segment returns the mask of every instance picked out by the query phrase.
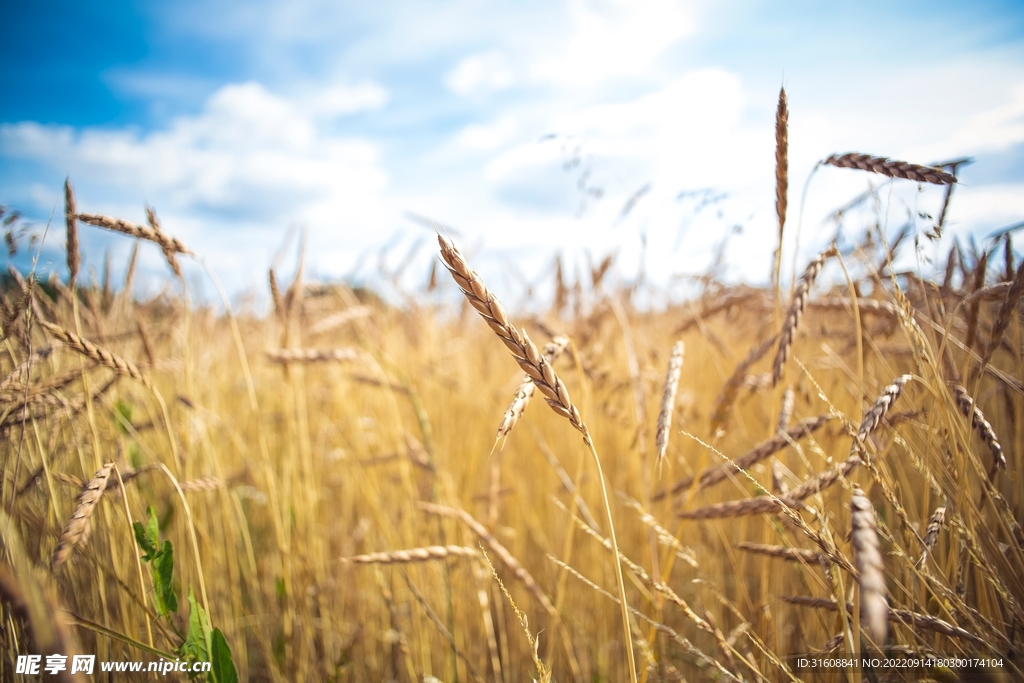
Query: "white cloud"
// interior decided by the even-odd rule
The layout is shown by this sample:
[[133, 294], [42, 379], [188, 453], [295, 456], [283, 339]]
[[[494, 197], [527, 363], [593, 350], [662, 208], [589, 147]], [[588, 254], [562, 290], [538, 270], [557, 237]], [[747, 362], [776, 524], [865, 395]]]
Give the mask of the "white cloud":
[[651, 75], [652, 66], [665, 50], [694, 31], [695, 22], [692, 16], [677, 3], [670, 0], [651, 0], [647, 2], [633, 2], [629, 0], [570, 0], [568, 7], [570, 29], [559, 52], [548, 46], [534, 45], [536, 57], [529, 66], [532, 78], [562, 86], [594, 86], [615, 78], [626, 77], [645, 79]]
[[[19, 157], [67, 170], [80, 188], [79, 204], [86, 210], [109, 211], [112, 207], [90, 206], [88, 195], [81, 188], [93, 188], [96, 194], [130, 197], [141, 206], [145, 200], [156, 205], [166, 226], [197, 252], [217, 258], [227, 249], [244, 262], [264, 263], [266, 243], [242, 236], [280, 232], [291, 222], [323, 228], [315, 233], [313, 245], [343, 244], [355, 248], [377, 243], [374, 233], [396, 218], [401, 207], [393, 207], [384, 198], [390, 182], [375, 141], [325, 133], [317, 123], [317, 115], [335, 115], [381, 104], [383, 91], [377, 87], [335, 88], [316, 98], [292, 100], [273, 94], [257, 83], [226, 85], [211, 95], [201, 113], [175, 120], [167, 128], [143, 134], [129, 129], [73, 129], [30, 122], [0, 125], [0, 152], [7, 157]], [[321, 264], [336, 273], [347, 266]], [[219, 241], [219, 235], [231, 235], [227, 242]]]
[[507, 142], [517, 133], [518, 126], [514, 118], [508, 117], [503, 117], [490, 124], [471, 124], [463, 128], [457, 135], [457, 142], [467, 150], [489, 152], [494, 150]]
[[514, 83], [515, 77], [503, 54], [498, 51], [489, 51], [468, 56], [464, 58], [450, 71], [444, 76], [444, 85], [453, 92], [460, 95], [467, 95], [482, 91], [494, 91], [506, 89]]

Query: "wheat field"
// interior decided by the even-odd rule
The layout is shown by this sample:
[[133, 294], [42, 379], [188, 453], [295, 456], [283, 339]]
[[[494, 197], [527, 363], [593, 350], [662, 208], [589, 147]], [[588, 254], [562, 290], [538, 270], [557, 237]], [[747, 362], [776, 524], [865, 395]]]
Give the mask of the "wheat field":
[[[522, 293], [485, 284], [451, 236], [439, 232], [437, 257], [423, 288], [392, 304], [365, 287], [307, 282], [301, 265], [290, 283], [269, 272], [269, 315], [194, 304], [179, 263], [194, 256], [149, 209], [147, 226], [103, 215], [66, 185], [67, 279], [13, 271], [3, 286], [0, 427], [3, 462], [0, 679], [14, 681], [18, 654], [89, 653], [106, 660], [213, 660], [210, 681], [562, 681], [1023, 680], [1024, 604], [1024, 386], [1023, 267], [1014, 257], [1011, 229], [910, 271], [895, 268], [903, 251], [938, 246], [958, 162], [932, 167], [848, 153], [823, 161], [881, 182], [922, 183], [946, 203], [925, 232], [868, 226], [842, 244], [825, 244], [790, 286], [780, 275], [781, 250], [772, 257], [772, 284], [762, 287], [727, 285], [708, 275], [688, 301], [654, 309], [636, 304], [636, 288], [614, 277], [610, 259], [574, 281], [553, 270], [550, 300], [513, 310]], [[136, 253], [123, 283], [86, 281], [80, 272], [79, 233], [111, 230], [168, 260], [168, 285], [153, 299], [132, 297]], [[907, 659], [930, 654], [992, 659], [993, 666], [814, 671], [800, 666], [796, 655], [846, 656], [865, 652]], [[786, 105], [782, 94], [777, 122], [779, 244], [787, 228]]]

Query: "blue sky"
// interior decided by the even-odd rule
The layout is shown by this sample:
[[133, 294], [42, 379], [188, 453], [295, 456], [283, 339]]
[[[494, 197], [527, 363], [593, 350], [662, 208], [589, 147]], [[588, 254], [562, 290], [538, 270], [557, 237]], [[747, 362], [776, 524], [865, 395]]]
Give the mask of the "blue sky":
[[[1024, 217], [1024, 13], [1016, 3], [890, 2], [532, 2], [500, 3], [460, 0], [411, 3], [264, 2], [5, 3], [0, 11], [7, 34], [0, 47], [0, 200], [43, 224], [57, 203], [65, 174], [75, 183], [81, 209], [142, 221], [145, 202], [157, 208], [165, 227], [213, 264], [233, 291], [263, 287], [264, 275], [291, 226], [307, 228], [313, 272], [325, 278], [372, 271], [385, 244], [392, 266], [414, 251], [407, 283], [423, 282], [433, 250], [430, 230], [410, 216], [424, 216], [454, 228], [482, 271], [491, 271], [511, 288], [543, 276], [556, 250], [579, 267], [616, 249], [623, 277], [633, 277], [641, 264], [655, 282], [706, 269], [718, 242], [730, 234], [727, 263], [731, 278], [764, 280], [775, 240], [773, 121], [778, 88], [785, 84], [790, 101], [791, 189], [787, 262], [819, 248], [832, 232], [823, 217], [879, 179], [848, 170], [819, 169], [810, 187], [799, 247], [794, 242], [801, 189], [815, 162], [834, 152], [861, 151], [924, 163], [968, 155], [976, 162], [963, 170], [949, 218], [949, 236], [978, 236]], [[941, 191], [904, 182], [885, 187], [881, 199], [887, 227], [896, 228], [908, 214], [937, 212]], [[106, 249], [122, 264], [130, 247], [126, 240], [89, 231], [85, 259], [99, 270]], [[59, 264], [63, 230], [52, 231], [43, 259]], [[146, 270], [163, 275], [158, 249], [145, 251]], [[700, 197], [720, 198], [701, 207]]]

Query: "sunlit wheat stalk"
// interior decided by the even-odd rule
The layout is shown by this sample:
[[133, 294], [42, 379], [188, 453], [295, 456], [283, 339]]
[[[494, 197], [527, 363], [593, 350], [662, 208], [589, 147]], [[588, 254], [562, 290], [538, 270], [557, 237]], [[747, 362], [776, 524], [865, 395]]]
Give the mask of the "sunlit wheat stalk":
[[609, 536], [613, 545], [614, 564], [619, 592], [623, 632], [631, 683], [636, 683], [637, 675], [629, 622], [629, 614], [611, 508], [601, 464], [591, 436], [576, 407], [571, 400], [567, 389], [552, 367], [543, 358], [525, 331], [521, 333], [510, 324], [503, 308], [496, 298], [491, 294], [477, 273], [469, 268], [461, 254], [450, 240], [438, 234], [441, 255], [449, 271], [470, 303], [481, 315], [510, 351], [520, 366], [532, 379], [545, 396], [550, 407], [568, 420], [583, 436], [584, 441], [590, 449], [598, 474], [609, 524]]

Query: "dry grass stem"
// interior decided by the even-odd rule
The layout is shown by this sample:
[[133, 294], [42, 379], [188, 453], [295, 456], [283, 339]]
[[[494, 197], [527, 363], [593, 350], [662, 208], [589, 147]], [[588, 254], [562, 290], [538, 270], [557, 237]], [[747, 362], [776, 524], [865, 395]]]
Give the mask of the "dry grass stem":
[[89, 532], [90, 519], [94, 512], [96, 507], [107, 487], [113, 468], [113, 462], [107, 462], [85, 486], [78, 497], [75, 509], [64, 529], [51, 560], [51, 568], [55, 573], [67, 560], [77, 545], [83, 543]]
[[949, 185], [956, 182], [956, 177], [952, 174], [937, 168], [888, 159], [889, 158], [856, 153], [848, 153], [840, 155], [833, 155], [825, 159], [822, 163], [842, 168], [858, 169], [880, 174], [889, 177], [907, 179], [920, 182], [944, 185]]
[[673, 346], [665, 379], [660, 411], [657, 424], [656, 442], [657, 456], [657, 466], [659, 473], [664, 460], [668, 446], [679, 381], [683, 364], [684, 344], [678, 340]]
[[877, 649], [884, 648], [888, 632], [888, 606], [884, 567], [877, 534], [877, 524], [873, 507], [863, 491], [855, 483], [851, 503], [851, 541], [854, 551], [854, 561], [859, 574], [862, 628]]
[[772, 377], [772, 386], [776, 385], [781, 378], [801, 319], [808, 302], [810, 289], [823, 267], [826, 260], [830, 257], [839, 253], [834, 245], [828, 249], [824, 251], [809, 263], [795, 288], [792, 301], [783, 324], [779, 337], [779, 344], [773, 364]]

